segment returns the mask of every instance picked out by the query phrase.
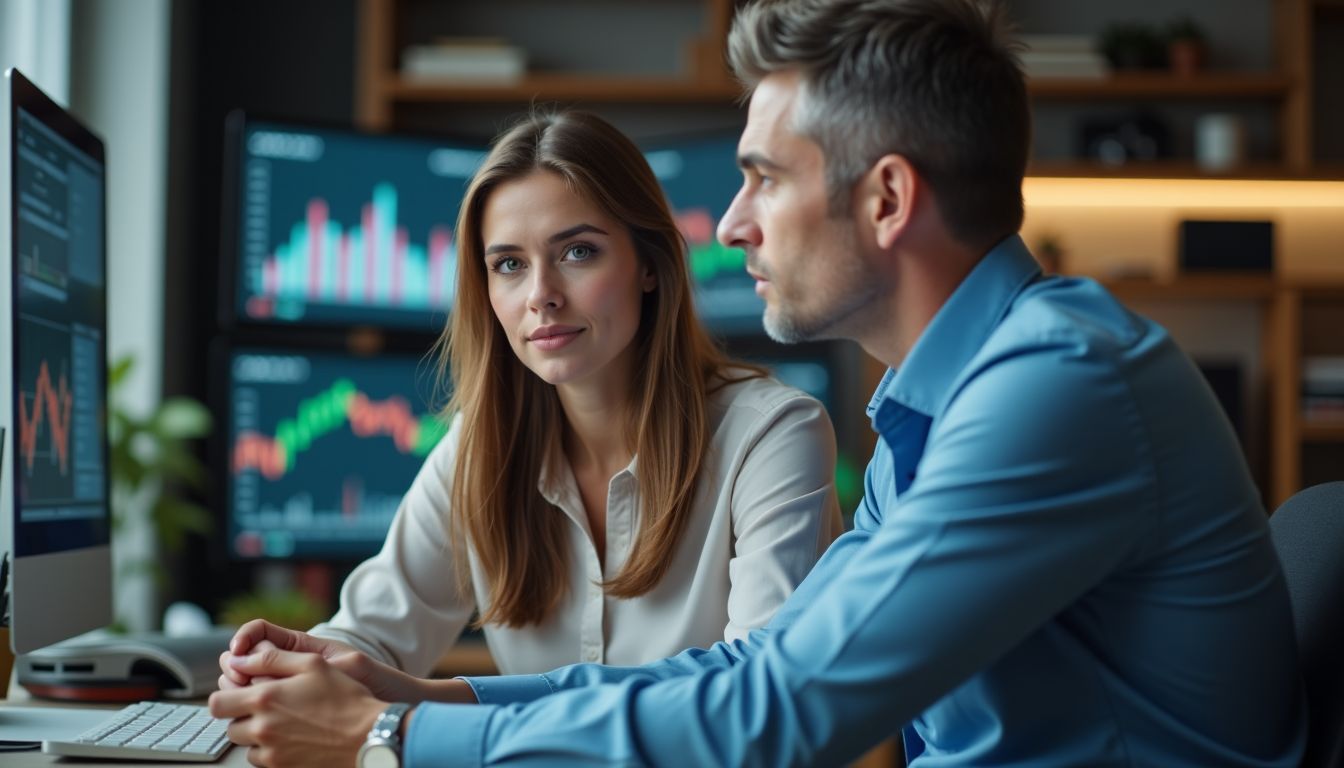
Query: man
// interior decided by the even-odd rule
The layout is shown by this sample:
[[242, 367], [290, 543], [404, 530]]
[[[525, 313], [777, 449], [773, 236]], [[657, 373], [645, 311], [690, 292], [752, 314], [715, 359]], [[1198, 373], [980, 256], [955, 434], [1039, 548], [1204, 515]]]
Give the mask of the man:
[[[852, 532], [840, 537], [770, 625], [743, 642], [720, 644], [637, 669], [578, 665], [544, 675], [452, 681], [426, 695], [481, 704], [419, 704], [400, 725], [407, 767], [501, 762], [702, 765], [841, 764], [899, 730], [913, 765], [1296, 765], [1305, 740], [1303, 706], [1286, 591], [1259, 503], [1233, 434], [1196, 370], [1159, 327], [1127, 312], [1091, 281], [1044, 277], [1017, 236], [1030, 127], [1025, 85], [998, 10], [985, 11], [970, 0], [782, 0], [742, 10], [729, 40], [732, 67], [754, 89], [738, 155], [745, 183], [718, 229], [721, 241], [746, 250], [771, 335], [782, 341], [850, 337], [891, 368], [867, 408], [879, 437]], [[230, 675], [293, 677], [212, 696], [215, 716], [238, 718], [229, 731], [261, 764], [351, 757], [384, 704], [352, 678], [365, 679], [386, 702], [402, 691], [371, 665], [313, 655], [290, 634], [244, 629], [223, 664]]]

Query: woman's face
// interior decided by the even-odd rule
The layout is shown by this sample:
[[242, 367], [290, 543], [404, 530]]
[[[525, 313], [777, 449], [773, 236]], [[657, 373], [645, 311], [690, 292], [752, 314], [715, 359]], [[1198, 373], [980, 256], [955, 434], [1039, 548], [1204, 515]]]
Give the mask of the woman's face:
[[538, 170], [525, 177], [502, 184], [490, 192], [482, 213], [482, 239], [489, 297], [494, 312], [517, 357], [538, 376], [552, 385], [596, 384], [624, 386], [629, 377], [627, 352], [637, 331], [643, 294], [655, 287], [655, 275], [640, 262], [627, 227], [567, 187], [560, 175]]

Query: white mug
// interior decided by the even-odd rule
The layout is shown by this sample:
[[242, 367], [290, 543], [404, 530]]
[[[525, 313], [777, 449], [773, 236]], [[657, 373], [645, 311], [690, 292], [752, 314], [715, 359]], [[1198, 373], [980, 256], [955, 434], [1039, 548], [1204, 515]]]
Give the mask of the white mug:
[[1197, 165], [1205, 171], [1218, 172], [1231, 170], [1243, 164], [1246, 159], [1246, 137], [1245, 124], [1239, 115], [1224, 113], [1213, 113], [1200, 116], [1195, 122], [1195, 156]]

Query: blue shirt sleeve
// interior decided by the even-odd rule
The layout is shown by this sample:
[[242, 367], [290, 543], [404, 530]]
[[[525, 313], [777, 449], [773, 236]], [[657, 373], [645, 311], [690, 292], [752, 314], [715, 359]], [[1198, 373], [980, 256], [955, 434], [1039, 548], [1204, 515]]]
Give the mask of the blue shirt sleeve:
[[1142, 424], [1122, 378], [1104, 359], [1046, 345], [995, 361], [970, 378], [930, 432], [918, 475], [895, 509], [881, 508], [891, 478], [880, 463], [870, 464], [864, 506], [877, 530], [857, 530], [840, 538], [782, 610], [780, 619], [751, 638], [752, 647], [732, 649], [731, 664], [724, 649], [682, 656], [631, 672], [581, 666], [545, 676], [557, 692], [522, 706], [420, 706], [408, 737], [407, 766], [443, 765], [636, 763], [657, 765], [841, 763], [853, 759], [1002, 654], [1097, 583], [1131, 553], [1156, 516], [1152, 468]]

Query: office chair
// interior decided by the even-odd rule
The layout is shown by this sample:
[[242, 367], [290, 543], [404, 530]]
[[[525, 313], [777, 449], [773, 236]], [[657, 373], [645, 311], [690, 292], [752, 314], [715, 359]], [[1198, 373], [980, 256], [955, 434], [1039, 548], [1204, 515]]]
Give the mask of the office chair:
[[1272, 538], [1284, 569], [1292, 606], [1301, 666], [1309, 706], [1309, 725], [1307, 749], [1302, 766], [1344, 766], [1344, 482], [1331, 482], [1304, 489], [1283, 503], [1269, 520]]

